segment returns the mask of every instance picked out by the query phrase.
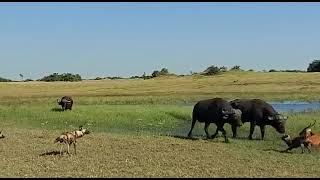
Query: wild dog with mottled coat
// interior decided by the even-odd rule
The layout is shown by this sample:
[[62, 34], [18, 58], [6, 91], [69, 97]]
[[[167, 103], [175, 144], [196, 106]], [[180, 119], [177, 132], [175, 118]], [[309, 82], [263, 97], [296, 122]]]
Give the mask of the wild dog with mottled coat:
[[[74, 150], [76, 155], [76, 145], [77, 139], [82, 137], [86, 134], [88, 134], [91, 132], [86, 129], [83, 129], [82, 125], [81, 127], [80, 125], [79, 130], [78, 130], [71, 132], [65, 132], [55, 139], [54, 143], [58, 142], [63, 143], [67, 145], [67, 153], [70, 154], [70, 145], [74, 144]], [[61, 146], [60, 153], [61, 154], [63, 146]]]
[[313, 124], [311, 124], [311, 123], [300, 132], [298, 137], [296, 137], [293, 139], [288, 135], [284, 135], [282, 138], [282, 139], [288, 146], [288, 148], [281, 152], [286, 152], [295, 148], [301, 147], [302, 153], [304, 152], [304, 148], [308, 149], [309, 153], [311, 152], [310, 147], [312, 145], [313, 139], [317, 139], [315, 138], [310, 138], [312, 137], [314, 133], [311, 132], [311, 127], [314, 126], [316, 121], [315, 120]]
[[6, 138], [5, 137], [2, 132], [2, 129], [0, 132], [0, 139], [2, 138]]

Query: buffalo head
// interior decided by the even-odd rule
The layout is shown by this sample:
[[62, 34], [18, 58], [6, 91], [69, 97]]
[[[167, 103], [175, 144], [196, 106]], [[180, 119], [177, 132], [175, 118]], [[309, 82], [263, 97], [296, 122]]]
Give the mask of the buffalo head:
[[227, 119], [231, 120], [231, 123], [237, 126], [242, 126], [241, 116], [242, 114], [241, 110], [237, 109], [233, 109], [233, 108], [229, 111], [225, 111], [227, 110], [222, 109], [223, 119]]
[[240, 99], [236, 99], [231, 101], [230, 102], [231, 106], [234, 108], [239, 109], [239, 107]]
[[281, 133], [282, 134], [286, 133], [285, 132], [285, 123], [288, 118], [289, 117], [280, 114], [277, 114], [269, 116], [267, 118], [271, 126], [275, 128], [277, 132]]

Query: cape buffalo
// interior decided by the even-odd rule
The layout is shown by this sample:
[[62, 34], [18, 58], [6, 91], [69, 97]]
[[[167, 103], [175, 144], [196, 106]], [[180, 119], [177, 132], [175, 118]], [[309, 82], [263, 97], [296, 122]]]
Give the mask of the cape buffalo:
[[215, 138], [215, 137], [218, 133], [220, 130], [222, 132], [225, 139], [225, 142], [229, 142], [226, 136], [226, 132], [223, 127], [225, 123], [228, 123], [235, 126], [240, 126], [242, 125], [241, 118], [241, 112], [242, 111], [233, 109], [229, 102], [221, 98], [212, 98], [214, 99], [209, 99], [200, 101], [196, 103], [193, 109], [192, 119], [192, 123], [191, 128], [188, 134], [188, 137], [191, 137], [192, 131], [197, 120], [201, 123], [205, 123], [204, 131], [205, 131], [207, 138], [210, 138], [208, 131], [208, 126], [209, 128], [210, 123], [215, 123], [217, 127], [215, 134], [212, 135], [211, 138]]
[[58, 104], [61, 105], [63, 111], [68, 109], [71, 110], [72, 110], [73, 101], [71, 97], [67, 96], [64, 96], [64, 98], [63, 96], [59, 102], [59, 99], [57, 99]]
[[[278, 133], [284, 134], [285, 132], [285, 121], [288, 117], [282, 115], [275, 111], [273, 107], [271, 105], [260, 99], [236, 99], [232, 101], [230, 101], [230, 103], [233, 108], [240, 109], [242, 112], [242, 116], [241, 118], [243, 123], [248, 122], [250, 122], [250, 132], [249, 139], [252, 139], [252, 136], [256, 125], [260, 126], [261, 134], [261, 139], [263, 140], [264, 139], [265, 131], [265, 127], [266, 125], [270, 125], [275, 128]], [[237, 137], [237, 127], [233, 125], [232, 129], [233, 133], [233, 137]]]

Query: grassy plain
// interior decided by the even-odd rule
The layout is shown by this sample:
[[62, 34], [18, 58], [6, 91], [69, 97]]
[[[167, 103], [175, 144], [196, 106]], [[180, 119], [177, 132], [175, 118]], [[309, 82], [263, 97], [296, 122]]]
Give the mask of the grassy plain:
[[[260, 98], [270, 101], [320, 101], [320, 88], [319, 83], [320, 73], [287, 73], [227, 72], [229, 73], [211, 77], [196, 76], [174, 77], [163, 77], [146, 80], [109, 80], [74, 82], [56, 82], [52, 83], [38, 82], [26, 82], [0, 83], [0, 128], [7, 137], [0, 140], [0, 177], [320, 177], [320, 171], [318, 165], [320, 153], [316, 148], [312, 153], [300, 154], [301, 149], [296, 149], [289, 153], [279, 153], [287, 147], [273, 128], [267, 127], [265, 140], [247, 140], [250, 124], [246, 124], [239, 129], [239, 139], [230, 139], [231, 143], [226, 144], [221, 137], [211, 140], [204, 140], [203, 124], [197, 123], [193, 133], [195, 139], [184, 139], [190, 128], [191, 122], [191, 114], [194, 102], [201, 99], [215, 97], [223, 97], [228, 99], [241, 98]], [[53, 144], [53, 140], [63, 131], [76, 129], [79, 125], [83, 125], [93, 132], [78, 141], [77, 155], [57, 155], [60, 145]], [[306, 112], [304, 113], [286, 113], [289, 117], [286, 125], [288, 134], [295, 135], [302, 128], [319, 117], [320, 112]], [[70, 95], [76, 100], [73, 111], [60, 112], [55, 99], [65, 95]], [[260, 139], [260, 132], [257, 127], [254, 135], [256, 139]], [[231, 136], [230, 125], [225, 125], [228, 135]], [[216, 130], [213, 123], [209, 129], [210, 134]], [[318, 123], [313, 129], [320, 132]]]

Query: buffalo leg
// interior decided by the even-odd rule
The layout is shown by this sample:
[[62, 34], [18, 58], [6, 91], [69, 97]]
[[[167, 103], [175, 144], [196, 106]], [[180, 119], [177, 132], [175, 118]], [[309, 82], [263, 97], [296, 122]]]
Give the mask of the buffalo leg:
[[260, 126], [261, 136], [262, 141], [264, 139], [265, 131], [265, 126], [263, 125]]
[[219, 128], [217, 126], [216, 132], [210, 137], [213, 139], [216, 137], [219, 131]]
[[229, 141], [226, 135], [226, 132], [222, 126], [220, 129], [221, 132], [222, 130], [222, 133], [225, 139], [225, 143], [228, 143]]
[[237, 126], [233, 125], [232, 126], [233, 138], [236, 138], [237, 136]]
[[188, 137], [191, 137], [192, 133], [192, 131], [196, 122], [196, 119], [193, 119], [192, 122], [191, 128], [188, 134]]
[[250, 124], [250, 130], [249, 139], [252, 140], [253, 138], [252, 137], [255, 127], [255, 125], [252, 121]]
[[206, 135], [208, 139], [210, 138], [208, 130], [208, 128], [210, 124], [209, 122], [205, 122], [205, 127], [204, 128]]

